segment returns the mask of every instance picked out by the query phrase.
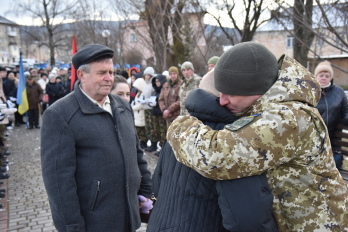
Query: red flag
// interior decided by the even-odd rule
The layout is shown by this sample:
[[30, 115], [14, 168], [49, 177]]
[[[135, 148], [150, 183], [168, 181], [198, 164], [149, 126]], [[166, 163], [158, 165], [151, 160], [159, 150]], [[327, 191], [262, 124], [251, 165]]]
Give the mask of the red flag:
[[[72, 63], [71, 68], [71, 90], [72, 92], [73, 88], [76, 78], [76, 72], [74, 67]], [[77, 49], [76, 48], [76, 43], [75, 36], [73, 33], [72, 49], [72, 57], [75, 54]]]

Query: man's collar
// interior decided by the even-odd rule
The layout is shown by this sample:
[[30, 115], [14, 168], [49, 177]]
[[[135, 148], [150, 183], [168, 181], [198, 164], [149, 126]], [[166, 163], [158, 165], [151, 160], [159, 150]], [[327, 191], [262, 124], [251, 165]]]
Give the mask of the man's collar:
[[106, 96], [104, 101], [102, 105], [99, 104], [98, 101], [97, 101], [91, 97], [82, 89], [81, 85], [79, 85], [79, 87], [82, 93], [91, 101], [96, 105], [100, 105], [98, 106], [103, 107], [103, 105], [108, 104], [110, 104], [110, 100], [108, 96]]

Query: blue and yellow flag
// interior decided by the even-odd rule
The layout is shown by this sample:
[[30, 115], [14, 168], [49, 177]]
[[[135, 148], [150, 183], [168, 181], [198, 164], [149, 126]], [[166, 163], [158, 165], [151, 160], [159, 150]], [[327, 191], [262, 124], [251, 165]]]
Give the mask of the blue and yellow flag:
[[17, 98], [18, 112], [22, 115], [29, 110], [29, 106], [27, 97], [26, 86], [26, 82], [24, 74], [24, 70], [22, 58], [22, 53], [20, 50], [20, 72], [19, 70], [20, 75], [19, 80], [17, 94]]

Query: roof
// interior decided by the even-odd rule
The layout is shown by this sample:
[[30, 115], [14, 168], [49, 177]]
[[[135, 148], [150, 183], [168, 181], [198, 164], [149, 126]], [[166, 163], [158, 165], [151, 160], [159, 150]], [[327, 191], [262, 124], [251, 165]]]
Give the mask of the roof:
[[[338, 11], [337, 8], [333, 7], [330, 5], [325, 5], [323, 4], [322, 6], [329, 20], [333, 27], [342, 27], [348, 22], [344, 22], [341, 17], [338, 16], [342, 14], [342, 12]], [[285, 30], [285, 29], [281, 23], [276, 20], [278, 19], [272, 18], [270, 21], [256, 31], [281, 31]], [[277, 12], [282, 16], [280, 19], [284, 25], [288, 30], [293, 30], [293, 23], [291, 19], [289, 19], [289, 15], [293, 12], [293, 8], [288, 8], [281, 12]], [[325, 25], [323, 19], [321, 11], [319, 7], [314, 5], [313, 9], [313, 13], [312, 17], [313, 23], [313, 28], [317, 28], [323, 25]]]
[[5, 24], [19, 26], [19, 25], [1, 16], [0, 17], [0, 24]]
[[[320, 56], [320, 58], [325, 59], [335, 59], [344, 58], [348, 58], [348, 54], [341, 54], [339, 55], [332, 55]], [[307, 58], [309, 58], [313, 59], [314, 57], [315, 56], [310, 56]], [[315, 58], [317, 58], [316, 56]]]

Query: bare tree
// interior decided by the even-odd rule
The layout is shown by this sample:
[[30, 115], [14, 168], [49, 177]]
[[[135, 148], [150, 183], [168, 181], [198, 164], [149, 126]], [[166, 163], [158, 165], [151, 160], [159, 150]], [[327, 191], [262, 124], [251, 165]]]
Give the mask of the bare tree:
[[[273, 16], [283, 27], [289, 34], [293, 36], [297, 44], [294, 43], [294, 58], [301, 62], [302, 65], [307, 66], [308, 52], [312, 53], [317, 59], [322, 60], [321, 55], [322, 46], [326, 43], [326, 44], [343, 52], [348, 53], [348, 49], [345, 45], [347, 36], [348, 8], [348, 3], [343, 1], [335, 0], [330, 0], [324, 5], [317, 1], [318, 6], [313, 6], [313, 0], [304, 2], [303, 0], [294, 0], [297, 2], [297, 6], [293, 6], [284, 1], [277, 1], [277, 3], [280, 8], [280, 12], [273, 12]], [[335, 64], [331, 63], [332, 66], [348, 74], [348, 72]], [[295, 30], [295, 23], [299, 24], [298, 25]], [[293, 24], [288, 24], [291, 20]], [[298, 11], [302, 12], [302, 16]]]
[[60, 0], [35, 0], [31, 1], [15, 0], [14, 3], [16, 6], [16, 10], [12, 11], [18, 15], [28, 15], [34, 18], [38, 18], [42, 24], [45, 28], [47, 37], [47, 41], [42, 39], [42, 34], [33, 34], [28, 32], [31, 36], [37, 40], [42, 42], [42, 44], [50, 48], [50, 64], [53, 65], [55, 64], [55, 48], [59, 47], [64, 38], [57, 36], [58, 34], [62, 33], [62, 29], [59, 25], [64, 22], [68, 14], [75, 6], [77, 2], [76, 1]]
[[[229, 40], [232, 45], [242, 42], [251, 41], [257, 29], [264, 23], [270, 20], [270, 14], [267, 14], [268, 10], [268, 6], [264, 0], [248, 0], [238, 1], [238, 3], [234, 0], [215, 0], [207, 2], [203, 0], [198, 0], [202, 8], [203, 9], [216, 20], [217, 23], [224, 33]], [[218, 12], [225, 12], [232, 23], [235, 29], [234, 33], [237, 32], [238, 36], [235, 34], [232, 35], [228, 33], [228, 30], [223, 25], [222, 15], [220, 14], [213, 13], [208, 10], [207, 11], [208, 7], [212, 7]]]

